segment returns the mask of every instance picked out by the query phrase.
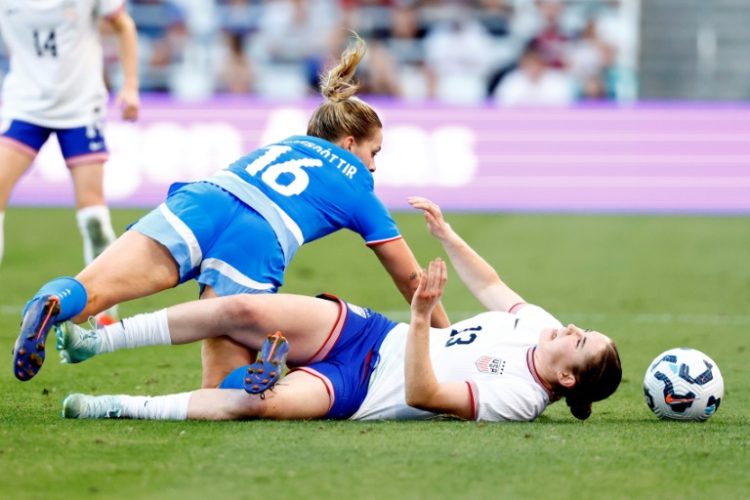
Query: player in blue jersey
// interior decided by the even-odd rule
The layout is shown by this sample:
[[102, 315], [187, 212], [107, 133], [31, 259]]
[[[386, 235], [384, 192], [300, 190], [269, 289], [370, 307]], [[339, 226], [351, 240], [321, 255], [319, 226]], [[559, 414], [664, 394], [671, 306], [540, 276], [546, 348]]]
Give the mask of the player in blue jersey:
[[[355, 96], [354, 73], [367, 48], [358, 36], [355, 44], [343, 53], [339, 64], [321, 77], [321, 90], [325, 101], [313, 113], [305, 136], [296, 136], [250, 153], [216, 175], [199, 182], [173, 185], [165, 202], [137, 222], [76, 277], [61, 277], [46, 283], [25, 307], [20, 333], [14, 351], [14, 373], [19, 380], [28, 380], [36, 374], [44, 361], [44, 341], [51, 325], [70, 319], [78, 323], [115, 304], [155, 293], [194, 278], [200, 285], [200, 298], [246, 293], [274, 293], [283, 283], [284, 271], [300, 246], [345, 227], [359, 234], [376, 255], [408, 302], [412, 298], [422, 270], [386, 208], [373, 192], [374, 160], [382, 145], [382, 123], [373, 108]], [[204, 341], [202, 352], [204, 387], [215, 387], [232, 369], [252, 361], [254, 353], [225, 336]], [[441, 305], [432, 316], [434, 327], [450, 324]]]
[[[422, 276], [412, 302], [410, 323], [397, 323], [380, 314], [330, 296], [308, 297], [286, 294], [256, 296], [240, 295], [174, 306], [154, 313], [139, 315], [93, 331], [67, 323], [58, 328], [58, 348], [64, 360], [73, 364], [112, 351], [146, 346], [181, 344], [216, 335], [232, 335], [238, 342], [261, 349], [258, 362], [235, 369], [218, 388], [160, 396], [71, 395], [63, 402], [63, 414], [68, 418], [215, 419], [267, 418], [272, 419], [423, 419], [442, 414], [485, 421], [530, 421], [542, 414], [547, 407], [563, 397], [575, 418], [588, 419], [594, 403], [612, 395], [622, 380], [621, 364], [616, 344], [603, 333], [563, 324], [540, 306], [527, 303], [446, 223], [438, 206], [426, 199], [415, 197], [409, 203], [424, 211], [429, 230], [441, 243], [463, 283], [488, 310], [443, 329], [429, 328], [432, 307], [438, 303], [447, 279], [447, 266], [440, 258], [433, 261]], [[285, 359], [291, 371], [277, 383]], [[282, 331], [267, 338], [268, 332]]]

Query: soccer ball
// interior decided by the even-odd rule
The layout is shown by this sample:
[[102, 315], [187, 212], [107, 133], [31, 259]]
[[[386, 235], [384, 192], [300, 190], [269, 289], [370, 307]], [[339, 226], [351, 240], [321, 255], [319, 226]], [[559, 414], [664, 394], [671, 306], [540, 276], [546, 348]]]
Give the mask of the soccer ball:
[[724, 390], [723, 378], [716, 363], [709, 357], [700, 351], [689, 348], [676, 348], [665, 351], [655, 358], [645, 373], [643, 386], [646, 404], [659, 419], [690, 420], [702, 421], [712, 416], [719, 408]]

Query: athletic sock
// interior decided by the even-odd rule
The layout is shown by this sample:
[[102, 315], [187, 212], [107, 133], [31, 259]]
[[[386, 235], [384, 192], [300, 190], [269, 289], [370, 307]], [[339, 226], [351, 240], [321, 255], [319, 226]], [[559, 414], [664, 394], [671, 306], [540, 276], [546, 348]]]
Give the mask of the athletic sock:
[[189, 402], [192, 392], [185, 392], [183, 393], [173, 394], [161, 396], [131, 396], [123, 395], [119, 397], [122, 410], [121, 417], [138, 419], [161, 420], [187, 420]]
[[54, 321], [61, 322], [76, 316], [84, 309], [87, 303], [87, 293], [85, 288], [76, 278], [63, 276], [54, 279], [48, 282], [40, 288], [31, 301], [27, 302], [22, 314], [25, 314], [30, 304], [36, 299], [53, 295], [59, 299], [60, 311]]
[[104, 205], [96, 205], [82, 208], [76, 212], [77, 223], [83, 239], [84, 249], [84, 260], [86, 265], [92, 262], [97, 256], [103, 252], [106, 247], [114, 241], [116, 237], [111, 222], [110, 213], [108, 207]]
[[170, 345], [171, 341], [168, 324], [166, 308], [155, 312], [140, 314], [124, 319], [117, 323], [103, 327], [98, 329], [100, 341], [97, 354], [112, 352], [117, 350], [156, 345]]

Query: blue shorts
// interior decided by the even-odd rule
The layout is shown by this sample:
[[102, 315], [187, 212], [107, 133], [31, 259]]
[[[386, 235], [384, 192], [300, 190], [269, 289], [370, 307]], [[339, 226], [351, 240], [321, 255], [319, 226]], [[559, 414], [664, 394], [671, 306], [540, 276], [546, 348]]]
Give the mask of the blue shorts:
[[9, 126], [2, 134], [3, 139], [12, 141], [18, 148], [34, 157], [52, 133], [56, 134], [63, 156], [68, 166], [87, 163], [102, 163], [107, 160], [109, 153], [103, 136], [99, 127], [95, 125], [65, 129], [57, 129], [45, 127], [19, 120], [12, 120]]
[[[343, 313], [332, 333], [335, 337], [326, 343], [329, 350], [316, 355], [311, 362], [299, 367], [292, 367], [291, 371], [303, 371], [319, 378], [326, 386], [331, 398], [331, 405], [325, 417], [331, 419], [347, 419], [357, 411], [367, 395], [370, 377], [379, 360], [379, 349], [386, 336], [397, 324], [381, 314], [366, 308], [362, 308], [345, 302], [329, 295], [323, 295], [318, 298], [339, 301]], [[219, 388], [230, 389], [242, 388], [247, 367], [243, 366], [230, 373], [221, 384]], [[325, 350], [327, 346], [322, 346], [321, 351]]]
[[283, 282], [285, 260], [281, 247], [273, 230], [266, 220], [253, 209], [219, 187], [205, 182], [173, 185], [165, 202], [128, 228], [143, 234], [165, 246], [170, 252], [179, 267], [180, 283], [193, 279], [197, 280], [203, 289], [207, 284], [220, 296], [244, 293], [274, 293]]

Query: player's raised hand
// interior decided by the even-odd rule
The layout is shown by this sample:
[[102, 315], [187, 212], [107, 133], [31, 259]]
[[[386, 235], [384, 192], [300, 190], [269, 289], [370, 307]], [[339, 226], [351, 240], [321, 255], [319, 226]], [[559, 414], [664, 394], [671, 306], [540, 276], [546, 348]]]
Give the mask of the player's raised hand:
[[419, 284], [412, 299], [411, 308], [413, 314], [417, 315], [421, 315], [429, 318], [433, 310], [440, 300], [447, 280], [447, 267], [444, 261], [439, 258], [435, 258], [429, 265], [426, 271], [422, 273]]
[[412, 207], [419, 209], [423, 211], [428, 228], [432, 235], [441, 240], [447, 238], [451, 231], [451, 227], [444, 219], [440, 208], [437, 204], [426, 198], [417, 196], [408, 197], [408, 201]]
[[129, 121], [135, 121], [138, 117], [140, 106], [140, 98], [137, 90], [123, 88], [119, 93], [114, 104], [122, 110], [122, 119]]

